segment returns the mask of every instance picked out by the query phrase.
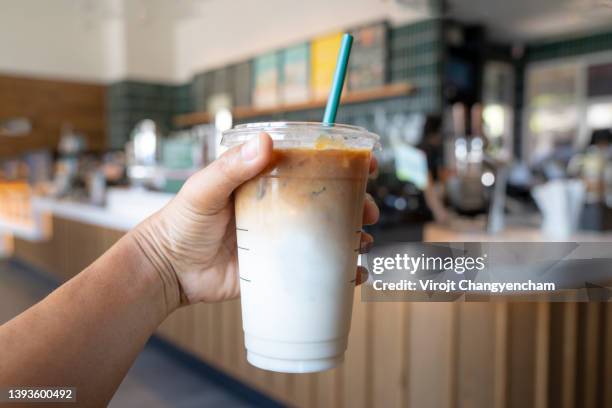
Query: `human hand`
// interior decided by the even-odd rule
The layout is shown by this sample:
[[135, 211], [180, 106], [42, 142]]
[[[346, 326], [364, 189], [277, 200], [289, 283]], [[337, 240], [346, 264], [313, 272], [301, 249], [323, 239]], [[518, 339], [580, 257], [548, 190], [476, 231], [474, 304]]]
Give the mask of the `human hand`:
[[[177, 195], [168, 205], [138, 226], [132, 233], [144, 256], [151, 261], [152, 266], [163, 282], [168, 313], [178, 306], [200, 302], [215, 302], [233, 298], [239, 295], [239, 281], [236, 232], [232, 193], [238, 187], [261, 172], [271, 162], [273, 145], [270, 135], [263, 133], [244, 144], [230, 149], [218, 159], [188, 179]], [[375, 223], [378, 219], [379, 211], [371, 197], [366, 198], [363, 213], [364, 225]], [[361, 240], [361, 252], [367, 252], [373, 241], [372, 236], [362, 231]], [[357, 271], [357, 285], [365, 280], [368, 272], [360, 266]], [[376, 162], [373, 158], [369, 172], [376, 171]]]

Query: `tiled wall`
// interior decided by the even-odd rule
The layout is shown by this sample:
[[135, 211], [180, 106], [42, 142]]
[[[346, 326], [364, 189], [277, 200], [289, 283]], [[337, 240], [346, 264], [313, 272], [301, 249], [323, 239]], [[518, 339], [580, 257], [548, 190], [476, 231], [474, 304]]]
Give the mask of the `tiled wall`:
[[165, 131], [173, 128], [172, 119], [175, 115], [192, 111], [192, 100], [189, 85], [173, 85], [127, 80], [112, 84], [107, 89], [107, 124], [108, 144], [109, 148], [122, 149], [129, 137], [130, 132], [138, 121], [147, 118], [155, 120]]
[[529, 62], [548, 60], [558, 58], [575, 56], [604, 51], [608, 51], [612, 50], [612, 31], [610, 32], [600, 33], [583, 37], [575, 38], [543, 43], [536, 43], [529, 46], [526, 51], [526, 60]]
[[438, 18], [392, 29], [390, 33], [390, 78], [391, 82], [407, 81], [414, 85], [418, 91], [407, 103], [407, 109], [429, 112], [440, 112], [442, 103], [441, 78], [444, 49], [442, 34], [442, 21]]

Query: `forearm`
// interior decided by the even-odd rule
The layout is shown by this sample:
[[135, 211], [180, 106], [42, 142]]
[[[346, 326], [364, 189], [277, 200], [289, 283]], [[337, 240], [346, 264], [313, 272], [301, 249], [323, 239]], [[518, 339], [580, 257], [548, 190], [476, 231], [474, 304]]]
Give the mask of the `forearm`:
[[107, 403], [148, 338], [172, 309], [167, 303], [167, 290], [151, 262], [144, 254], [133, 234], [128, 234], [90, 266], [35, 306], [0, 327], [0, 385], [49, 385], [77, 387], [78, 399], [82, 405], [102, 406]]

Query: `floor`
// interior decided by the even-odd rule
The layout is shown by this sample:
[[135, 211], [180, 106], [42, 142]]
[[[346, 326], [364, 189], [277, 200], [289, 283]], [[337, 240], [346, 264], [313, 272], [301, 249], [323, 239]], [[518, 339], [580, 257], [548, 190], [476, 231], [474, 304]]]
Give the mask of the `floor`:
[[[153, 344], [148, 344], [139, 356], [110, 403], [110, 407], [151, 408], [177, 407], [181, 408], [202, 407], [222, 407], [227, 408], [240, 407], [252, 407], [260, 405], [247, 400], [219, 385], [212, 379], [198, 373]], [[0, 259], [0, 324], [4, 323], [46, 296], [57, 285], [54, 281], [42, 274], [16, 263]]]

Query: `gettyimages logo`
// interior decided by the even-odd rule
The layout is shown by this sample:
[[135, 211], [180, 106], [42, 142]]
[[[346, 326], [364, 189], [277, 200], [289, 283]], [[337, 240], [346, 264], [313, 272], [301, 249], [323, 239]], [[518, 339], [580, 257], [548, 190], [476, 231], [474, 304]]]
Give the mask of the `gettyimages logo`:
[[444, 257], [440, 256], [427, 256], [423, 253], [419, 256], [412, 256], [408, 254], [397, 254], [393, 257], [374, 257], [372, 261], [372, 272], [377, 275], [383, 274], [386, 270], [404, 271], [413, 275], [420, 271], [453, 271], [458, 274], [462, 274], [473, 271], [483, 271], [486, 267], [487, 253], [477, 257], [467, 256], [460, 256], [454, 257], [448, 256]]

